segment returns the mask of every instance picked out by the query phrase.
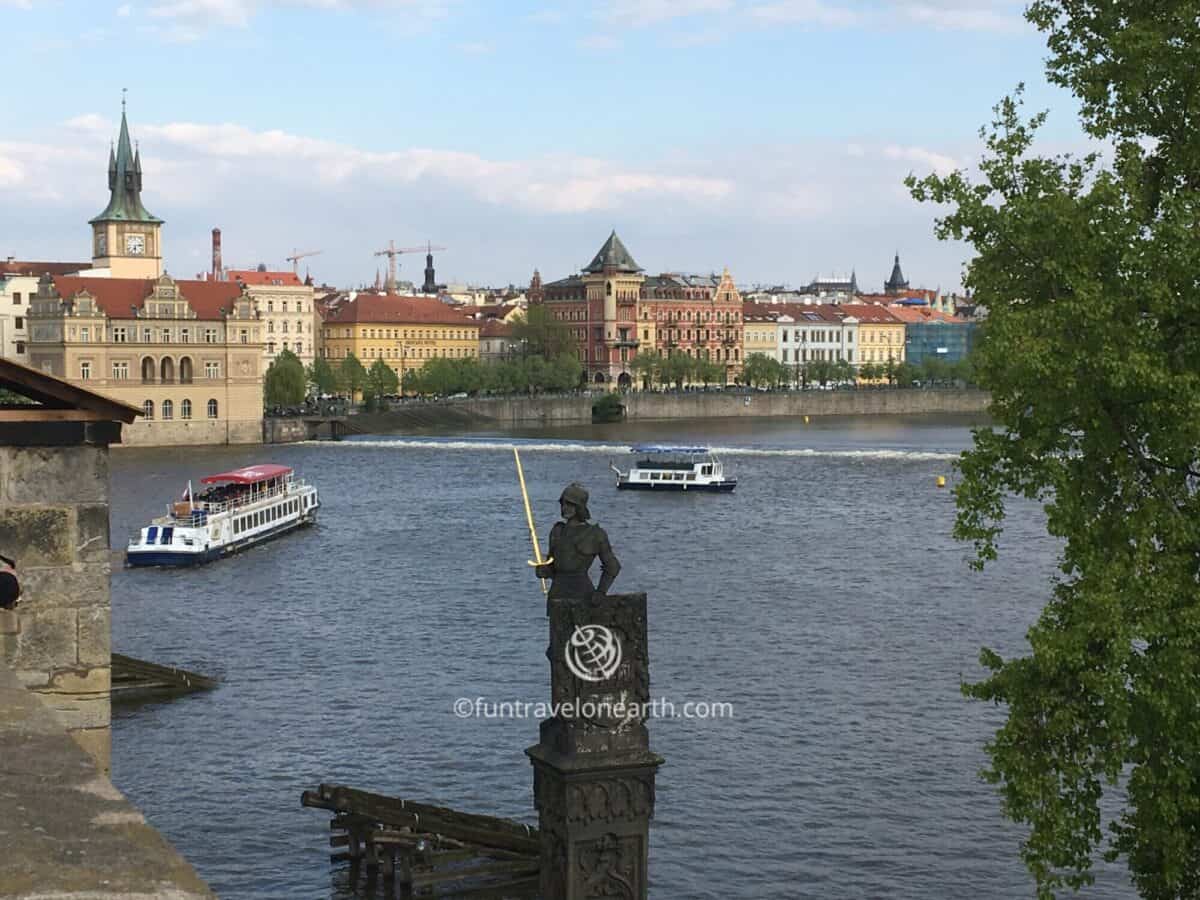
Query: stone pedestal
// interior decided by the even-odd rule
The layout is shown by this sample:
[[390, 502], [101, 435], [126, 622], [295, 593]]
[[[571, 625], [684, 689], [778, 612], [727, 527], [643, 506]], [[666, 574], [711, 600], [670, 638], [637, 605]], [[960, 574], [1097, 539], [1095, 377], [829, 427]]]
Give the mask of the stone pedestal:
[[645, 594], [613, 595], [599, 600], [555, 600], [549, 602], [550, 629], [551, 696], [558, 713], [540, 724], [540, 742], [526, 751], [534, 767], [534, 792], [541, 833], [541, 896], [558, 900], [617, 897], [644, 900], [647, 896], [648, 829], [654, 806], [656, 769], [664, 760], [650, 751], [646, 722], [650, 702]]

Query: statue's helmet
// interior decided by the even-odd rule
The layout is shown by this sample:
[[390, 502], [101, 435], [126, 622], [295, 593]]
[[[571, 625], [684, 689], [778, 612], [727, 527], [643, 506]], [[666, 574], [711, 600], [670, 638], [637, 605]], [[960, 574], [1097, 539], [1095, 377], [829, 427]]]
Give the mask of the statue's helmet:
[[591, 518], [587, 505], [589, 495], [586, 489], [578, 482], [571, 482], [564, 490], [559, 498], [560, 502], [566, 502], [575, 506], [581, 519], [585, 521]]

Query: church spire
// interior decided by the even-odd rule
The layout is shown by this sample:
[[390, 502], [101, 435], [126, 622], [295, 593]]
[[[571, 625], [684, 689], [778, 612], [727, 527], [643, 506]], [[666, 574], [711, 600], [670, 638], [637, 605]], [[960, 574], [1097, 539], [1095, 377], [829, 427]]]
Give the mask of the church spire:
[[135, 222], [160, 225], [163, 221], [149, 213], [142, 204], [140, 193], [142, 186], [140, 152], [135, 152], [130, 138], [123, 96], [122, 101], [122, 114], [115, 155], [111, 148], [108, 175], [110, 198], [108, 206], [97, 216], [90, 221], [90, 225], [108, 221]]
[[909, 283], [904, 278], [900, 265], [899, 255], [897, 251], [894, 258], [894, 263], [891, 275], [884, 285], [885, 293], [894, 295], [908, 289]]

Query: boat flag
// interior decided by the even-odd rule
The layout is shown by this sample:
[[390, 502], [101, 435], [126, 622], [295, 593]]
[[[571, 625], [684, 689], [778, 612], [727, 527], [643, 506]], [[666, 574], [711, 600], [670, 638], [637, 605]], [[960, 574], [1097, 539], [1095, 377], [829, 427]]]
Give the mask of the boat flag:
[[193, 498], [192, 493], [192, 484], [189, 478], [185, 491], [181, 496], [181, 500], [191, 503]]

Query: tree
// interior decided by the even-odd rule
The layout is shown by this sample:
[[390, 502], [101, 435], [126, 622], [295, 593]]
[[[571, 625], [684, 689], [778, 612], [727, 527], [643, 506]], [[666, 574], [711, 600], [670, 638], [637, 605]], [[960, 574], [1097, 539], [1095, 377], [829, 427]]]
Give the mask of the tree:
[[514, 317], [511, 323], [511, 339], [523, 348], [523, 355], [532, 355], [539, 356], [548, 361], [572, 352], [576, 349], [576, 341], [566, 326], [555, 318], [544, 304], [531, 304], [525, 312]]
[[868, 383], [873, 383], [882, 377], [879, 366], [872, 362], [861, 364], [859, 371], [859, 377], [864, 381]]
[[630, 368], [640, 386], [646, 388], [652, 386], [657, 378], [660, 359], [649, 351], [640, 351], [630, 363]]
[[695, 360], [689, 355], [680, 351], [676, 351], [662, 359], [659, 370], [661, 378], [664, 384], [672, 384], [678, 389], [682, 389], [684, 383], [690, 379], [695, 369]]
[[338, 385], [339, 389], [348, 393], [352, 399], [364, 387], [366, 380], [366, 370], [354, 354], [350, 352], [341, 362], [338, 369]]
[[309, 384], [315, 387], [316, 391], [319, 395], [334, 394], [338, 388], [337, 376], [325, 358], [318, 356], [306, 370], [306, 377]]
[[396, 372], [381, 359], [376, 359], [367, 372], [364, 387], [364, 395], [369, 405], [374, 405], [380, 398], [398, 393], [400, 380]]
[[743, 377], [746, 383], [753, 388], [770, 383], [774, 375], [774, 371], [771, 364], [774, 360], [770, 357], [761, 353], [752, 353], [747, 356], [744, 364]]
[[267, 406], [295, 406], [304, 402], [307, 392], [307, 386], [304, 366], [295, 354], [285, 349], [273, 360], [264, 377], [264, 398]]
[[698, 380], [706, 387], [710, 384], [722, 382], [725, 376], [725, 367], [719, 363], [709, 360], [702, 359], [696, 361], [694, 377]]
[[[992, 427], [975, 430], [972, 448], [961, 457], [954, 535], [974, 544], [976, 568], [995, 558], [1009, 494], [1042, 501], [1048, 531], [1063, 542], [1058, 575], [1040, 617], [1028, 632], [1030, 653], [1006, 658], [987, 648], [980, 653], [987, 676], [963, 688], [967, 696], [1007, 706], [1007, 718], [989, 745], [988, 779], [1000, 787], [1005, 815], [1030, 827], [1021, 852], [1042, 896], [1088, 884], [1096, 855], [1125, 860], [1142, 898], [1190, 898], [1200, 896], [1200, 687], [1197, 561], [1200, 548], [1200, 270], [1200, 129], [1196, 129], [1196, 54], [1200, 32], [1194, 4], [1114, 0], [1033, 0], [1025, 16], [1049, 37], [1048, 78], [1079, 98], [1086, 132], [1109, 147], [1104, 157], [1038, 156], [1031, 149], [1045, 113], [1024, 117], [1020, 92], [998, 103], [977, 180], [961, 172], [907, 181], [916, 199], [948, 204], [950, 212], [936, 224], [939, 237], [968, 240], [976, 250], [964, 280], [990, 314], [973, 358], [978, 383], [990, 392]], [[1101, 801], [1110, 824], [1104, 841]]]

